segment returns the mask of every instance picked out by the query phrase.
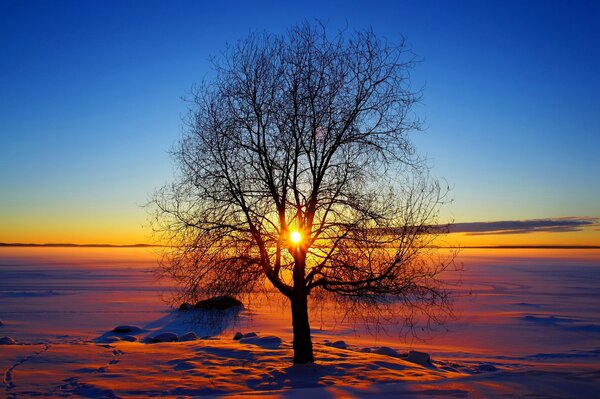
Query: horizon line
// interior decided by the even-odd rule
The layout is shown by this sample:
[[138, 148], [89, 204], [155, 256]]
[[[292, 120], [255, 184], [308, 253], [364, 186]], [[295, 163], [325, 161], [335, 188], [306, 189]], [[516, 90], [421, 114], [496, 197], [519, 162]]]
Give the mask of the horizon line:
[[[58, 248], [63, 247], [67, 248], [71, 247], [80, 248], [90, 247], [97, 248], [135, 248], [158, 247], [169, 247], [169, 245], [140, 243], [132, 244], [87, 244], [65, 243], [6, 243], [0, 242], [0, 247], [56, 247]], [[525, 245], [487, 245], [475, 246], [471, 245], [465, 246], [431, 246], [431, 248], [448, 249], [600, 249], [600, 245], [545, 245], [527, 244]]]
[[90, 244], [63, 243], [8, 243], [0, 242], [0, 247], [109, 247], [120, 248], [143, 247], [164, 247], [164, 245], [156, 244], [137, 243], [135, 244], [98, 244], [94, 243]]

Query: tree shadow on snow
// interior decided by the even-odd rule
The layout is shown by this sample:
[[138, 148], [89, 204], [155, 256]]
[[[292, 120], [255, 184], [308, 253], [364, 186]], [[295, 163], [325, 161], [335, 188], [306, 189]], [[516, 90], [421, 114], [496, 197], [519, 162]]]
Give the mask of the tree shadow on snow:
[[163, 332], [173, 332], [180, 335], [190, 332], [194, 332], [199, 337], [209, 337], [219, 335], [231, 328], [238, 322], [240, 313], [243, 308], [239, 307], [229, 309], [223, 310], [212, 310], [194, 309], [185, 311], [173, 310], [161, 318], [154, 321], [144, 326], [145, 329], [152, 331], [151, 335], [159, 334]]
[[[254, 390], [275, 390], [301, 388], [321, 388], [333, 385], [335, 377], [339, 374], [343, 374], [343, 371], [331, 365], [307, 364], [296, 364], [280, 370], [267, 371], [259, 376], [261, 377], [247, 381], [248, 387]], [[325, 392], [319, 392], [319, 394], [325, 394]], [[281, 393], [285, 396], [285, 391]]]
[[125, 337], [134, 337], [138, 340], [142, 341], [146, 338], [155, 336], [164, 332], [170, 332], [181, 336], [189, 332], [194, 332], [199, 338], [206, 338], [218, 335], [233, 327], [239, 319], [239, 315], [243, 308], [238, 307], [225, 310], [212, 310], [194, 309], [185, 311], [175, 310], [171, 310], [162, 317], [147, 324], [142, 327], [133, 326], [132, 331], [125, 333], [121, 333], [110, 330], [93, 340], [98, 343], [109, 343], [118, 341]]

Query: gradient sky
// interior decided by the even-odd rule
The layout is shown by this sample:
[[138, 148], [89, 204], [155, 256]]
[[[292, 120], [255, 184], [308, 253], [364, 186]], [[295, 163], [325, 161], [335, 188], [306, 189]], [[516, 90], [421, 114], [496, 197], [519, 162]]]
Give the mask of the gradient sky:
[[[181, 117], [187, 111], [181, 96], [210, 72], [208, 58], [250, 31], [265, 29], [279, 34], [295, 23], [318, 18], [334, 29], [346, 26], [355, 29], [371, 28], [379, 35], [395, 41], [403, 34], [423, 61], [413, 75], [415, 87], [424, 87], [424, 100], [417, 111], [426, 121], [426, 132], [413, 138], [419, 150], [430, 158], [434, 174], [450, 182], [454, 202], [443, 210], [443, 217], [463, 222], [600, 217], [600, 2], [533, 1], [465, 2], [418, 1], [260, 2], [245, 2], [17, 1], [0, 1], [0, 242], [149, 243], [144, 205], [154, 189], [169, 181], [174, 171], [168, 152], [181, 133]], [[599, 222], [579, 232], [565, 231], [479, 235], [478, 243], [537, 243], [600, 244]]]

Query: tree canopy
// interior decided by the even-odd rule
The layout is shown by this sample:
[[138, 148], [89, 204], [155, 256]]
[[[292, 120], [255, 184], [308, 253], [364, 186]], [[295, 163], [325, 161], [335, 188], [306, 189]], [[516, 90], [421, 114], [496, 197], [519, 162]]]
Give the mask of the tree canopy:
[[173, 152], [179, 170], [174, 182], [158, 191], [154, 198], [156, 228], [171, 246], [165, 253], [162, 271], [180, 283], [186, 298], [251, 292], [271, 286], [291, 300], [294, 329], [295, 362], [313, 361], [307, 305], [308, 295], [324, 296], [355, 304], [377, 304], [392, 300], [413, 309], [448, 309], [449, 299], [439, 274], [452, 264], [452, 259], [436, 257], [430, 245], [437, 232], [439, 205], [444, 202], [445, 191], [429, 175], [427, 167], [415, 152], [408, 135], [421, 127], [413, 106], [420, 99], [420, 91], [411, 89], [410, 74], [416, 59], [404, 41], [392, 44], [377, 38], [372, 31], [328, 35], [326, 27], [306, 23], [294, 27], [283, 35], [255, 33], [229, 47], [214, 62], [214, 76], [193, 90], [188, 128]]

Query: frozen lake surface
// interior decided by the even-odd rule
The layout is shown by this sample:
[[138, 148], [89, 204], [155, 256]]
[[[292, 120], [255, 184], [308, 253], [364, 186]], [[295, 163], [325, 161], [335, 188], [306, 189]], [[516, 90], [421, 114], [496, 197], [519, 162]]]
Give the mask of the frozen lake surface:
[[[400, 333], [390, 324], [386, 334], [372, 335], [359, 325], [338, 320], [330, 314], [314, 312], [311, 318], [317, 359], [331, 359], [338, 353], [323, 344], [329, 341], [343, 340], [356, 351], [357, 360], [346, 368], [337, 363], [340, 384], [353, 392], [356, 373], [375, 373], [368, 363], [379, 361], [359, 352], [387, 345], [400, 353], [413, 349], [427, 352], [440, 363], [416, 380], [446, 380], [454, 376], [465, 386], [448, 396], [464, 391], [474, 395], [482, 389], [477, 383], [459, 379], [483, 363], [504, 371], [500, 380], [512, 387], [508, 392], [539, 393], [538, 389], [551, 391], [559, 385], [578, 398], [600, 387], [600, 250], [462, 250], [459, 259], [464, 265], [463, 274], [447, 276], [453, 280], [462, 279], [462, 285], [456, 289], [455, 318], [438, 330], [420, 333], [418, 340]], [[50, 382], [28, 378], [29, 386], [15, 382], [19, 371], [26, 375], [43, 366], [42, 358], [53, 353], [58, 375], [51, 377], [60, 382], [74, 378], [82, 384], [81, 371], [69, 369], [74, 359], [103, 363], [106, 349], [95, 343], [117, 325], [126, 324], [140, 326], [146, 336], [169, 330], [181, 334], [192, 330], [199, 336], [215, 336], [216, 340], [205, 341], [203, 348], [216, 358], [211, 360], [224, 376], [235, 370], [226, 365], [234, 358], [245, 365], [254, 358], [266, 362], [290, 362], [291, 322], [285, 302], [261, 300], [223, 324], [209, 322], [172, 309], [166, 301], [172, 288], [168, 281], [158, 281], [152, 271], [156, 264], [157, 248], [4, 248], [0, 249], [0, 334], [14, 338], [20, 345], [0, 345], [0, 365], [5, 371], [4, 385], [7, 393], [26, 392], [48, 395]], [[131, 354], [130, 361], [138, 367], [117, 375], [133, 384], [135, 373], [151, 372], [138, 364], [147, 356], [149, 367], [188, 361], [172, 370], [203, 370], [209, 365], [193, 362], [191, 351], [199, 352], [198, 343], [155, 344], [150, 355], [146, 345], [139, 343], [116, 343], [113, 350]], [[259, 336], [273, 336], [283, 338], [283, 352], [274, 354], [269, 346], [252, 346], [257, 352], [238, 352], [230, 337], [238, 330], [259, 332]], [[85, 386], [70, 384], [61, 392], [61, 396], [102, 397], [137, 397], [123, 390], [113, 392], [110, 384], [90, 379]], [[142, 384], [147, 393], [178, 397], [240, 393], [240, 386], [226, 384], [215, 390], [177, 391], [182, 382], [172, 376], [173, 389], [163, 391]], [[393, 397], [401, 388], [381, 388], [381, 383], [404, 380], [408, 374], [386, 376], [384, 370], [401, 370], [397, 365], [378, 369], [377, 376], [358, 385], [368, 389], [358, 396], [377, 397], [387, 389]], [[267, 389], [288, 389], [288, 368], [271, 378], [282, 383]], [[322, 390], [328, 380], [305, 381], [296, 388]], [[250, 390], [267, 388], [252, 383], [255, 371], [243, 386]], [[527, 382], [533, 378], [539, 388], [528, 388]], [[489, 396], [506, 394], [499, 386]], [[448, 390], [447, 382], [440, 382], [438, 388]], [[452, 362], [458, 362], [451, 372], [446, 370]], [[441, 370], [458, 375], [440, 375]], [[206, 372], [198, 371], [198, 378], [206, 376]], [[520, 374], [523, 380], [514, 380]]]

